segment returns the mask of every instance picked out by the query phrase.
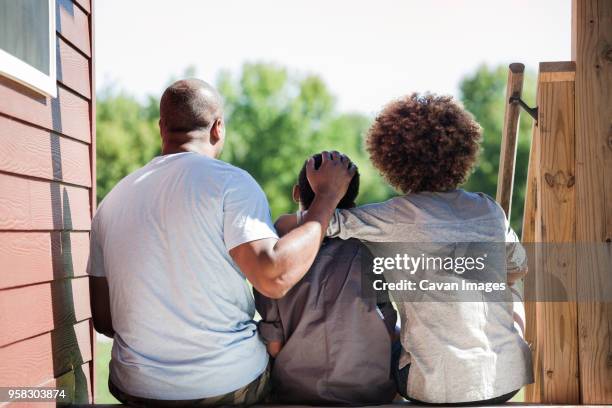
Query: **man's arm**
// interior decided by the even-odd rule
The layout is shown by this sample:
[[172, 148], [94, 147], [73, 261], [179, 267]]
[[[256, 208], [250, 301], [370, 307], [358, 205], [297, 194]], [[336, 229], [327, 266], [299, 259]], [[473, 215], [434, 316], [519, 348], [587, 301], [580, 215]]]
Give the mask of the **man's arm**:
[[90, 276], [90, 302], [94, 327], [96, 331], [105, 335], [113, 339], [114, 333], [111, 316], [109, 290], [107, 279], [104, 277], [100, 277]]
[[315, 258], [332, 214], [338, 203], [345, 193], [356, 169], [348, 159], [335, 152], [331, 154], [323, 151], [323, 158], [320, 168], [315, 170], [313, 159], [309, 160], [307, 167], [308, 180], [315, 194], [315, 198], [302, 224], [278, 240], [269, 238], [245, 243], [231, 249], [230, 254], [252, 285], [262, 294], [273, 299], [280, 298], [298, 282], [308, 270]]
[[92, 221], [92, 227], [90, 235], [90, 252], [87, 267], [87, 273], [89, 276], [90, 304], [92, 313], [92, 318], [95, 330], [113, 339], [114, 333], [111, 316], [109, 289], [108, 282], [106, 277], [103, 253], [102, 247], [99, 242], [100, 231], [99, 224], [100, 220], [97, 214]]

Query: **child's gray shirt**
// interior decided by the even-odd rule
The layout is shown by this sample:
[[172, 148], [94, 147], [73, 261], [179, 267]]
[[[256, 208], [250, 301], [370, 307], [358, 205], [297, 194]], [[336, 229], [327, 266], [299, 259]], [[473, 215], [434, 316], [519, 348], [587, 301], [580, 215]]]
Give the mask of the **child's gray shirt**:
[[273, 402], [286, 404], [337, 405], [358, 405], [391, 403], [396, 393], [396, 387], [390, 376], [391, 366], [391, 333], [395, 331], [396, 313], [388, 299], [377, 302], [375, 297], [362, 297], [361, 286], [362, 266], [372, 262], [368, 249], [358, 240], [329, 239], [324, 242], [312, 266], [306, 275], [282, 299], [270, 299], [254, 291], [256, 307], [262, 318], [258, 325], [259, 333], [264, 342], [280, 341], [283, 345], [274, 362], [271, 374], [272, 386], [274, 393]]
[[[533, 381], [531, 354], [529, 347], [514, 328], [512, 302], [458, 302], [436, 301], [412, 302], [397, 302], [402, 325], [401, 340], [403, 348], [400, 368], [411, 363], [407, 387], [409, 397], [425, 402], [444, 403], [486, 400], [514, 391]], [[455, 190], [448, 192], [411, 194], [394, 198], [386, 202], [367, 205], [347, 210], [336, 210], [326, 235], [344, 239], [355, 238], [368, 242], [437, 243], [506, 243], [506, 272], [512, 272], [526, 267], [525, 252], [514, 232], [509, 226], [503, 211], [496, 202], [484, 194]]]

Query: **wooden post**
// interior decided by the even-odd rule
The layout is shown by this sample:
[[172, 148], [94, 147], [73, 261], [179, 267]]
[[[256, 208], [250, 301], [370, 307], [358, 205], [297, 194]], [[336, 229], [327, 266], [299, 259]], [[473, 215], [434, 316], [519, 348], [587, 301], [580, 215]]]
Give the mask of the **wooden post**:
[[523, 288], [525, 303], [525, 339], [530, 346], [532, 353], [534, 376], [534, 383], [525, 387], [525, 401], [536, 403], [541, 402], [541, 394], [539, 386], [542, 382], [540, 375], [542, 371], [541, 358], [539, 351], [542, 346], [538, 344], [537, 329], [537, 305], [535, 301], [537, 290], [537, 282], [535, 278], [537, 273], [533, 251], [536, 238], [535, 230], [536, 226], [536, 215], [538, 206], [537, 199], [537, 183], [539, 155], [539, 128], [534, 120], [532, 127], [532, 134], [527, 177], [521, 241], [527, 250], [528, 256], [528, 273], [523, 280]]
[[577, 211], [576, 239], [580, 246], [577, 256], [578, 273], [582, 276], [578, 283], [578, 292], [582, 301], [578, 303], [580, 380], [582, 399], [583, 404], [612, 404], [612, 303], [601, 301], [607, 293], [603, 293], [611, 278], [604, 256], [610, 256], [612, 235], [612, 0], [572, 0], [572, 57], [576, 62], [576, 177]]
[[[578, 404], [580, 400], [578, 373], [578, 343], [576, 293], [576, 266], [575, 251], [571, 250], [575, 237], [575, 213], [576, 209], [575, 188], [574, 77], [574, 62], [540, 63], [537, 101], [538, 105], [537, 144], [535, 164], [535, 172], [537, 203], [535, 222], [536, 260], [535, 278], [536, 282], [536, 359], [537, 379], [534, 394], [530, 396], [542, 403]], [[570, 301], [556, 298], [560, 287]]]
[[520, 107], [518, 102], [510, 102], [510, 98], [514, 96], [521, 97], [523, 84], [524, 65], [519, 63], [512, 63], [509, 67], [508, 79], [506, 93], [506, 101], [499, 168], [498, 177], [496, 199], [506, 213], [508, 220], [510, 216], [511, 205], [515, 168], [520, 112]]

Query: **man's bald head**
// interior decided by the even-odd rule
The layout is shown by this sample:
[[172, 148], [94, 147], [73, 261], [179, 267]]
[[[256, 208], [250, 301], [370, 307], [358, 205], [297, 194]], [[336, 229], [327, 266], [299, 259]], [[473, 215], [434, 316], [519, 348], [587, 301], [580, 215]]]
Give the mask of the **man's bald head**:
[[162, 126], [162, 130], [170, 134], [175, 133], [184, 133], [196, 131], [210, 131], [212, 125], [223, 116], [222, 101], [221, 97], [214, 87], [203, 81], [198, 79], [186, 79], [177, 81], [171, 85], [164, 91], [160, 103], [160, 123]]

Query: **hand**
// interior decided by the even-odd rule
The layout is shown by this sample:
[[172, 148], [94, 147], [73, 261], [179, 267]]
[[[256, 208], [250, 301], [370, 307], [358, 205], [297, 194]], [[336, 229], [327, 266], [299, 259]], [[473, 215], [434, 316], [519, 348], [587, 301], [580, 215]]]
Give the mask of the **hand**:
[[315, 162], [313, 158], [308, 159], [306, 172], [308, 181], [312, 189], [316, 196], [320, 196], [332, 200], [337, 204], [345, 194], [352, 179], [357, 169], [355, 165], [345, 156], [335, 151], [331, 153], [324, 151], [322, 154], [322, 161], [319, 168], [315, 170]]
[[280, 351], [281, 351], [283, 344], [279, 341], [270, 341], [266, 346], [269, 354], [272, 358], [276, 358]]

